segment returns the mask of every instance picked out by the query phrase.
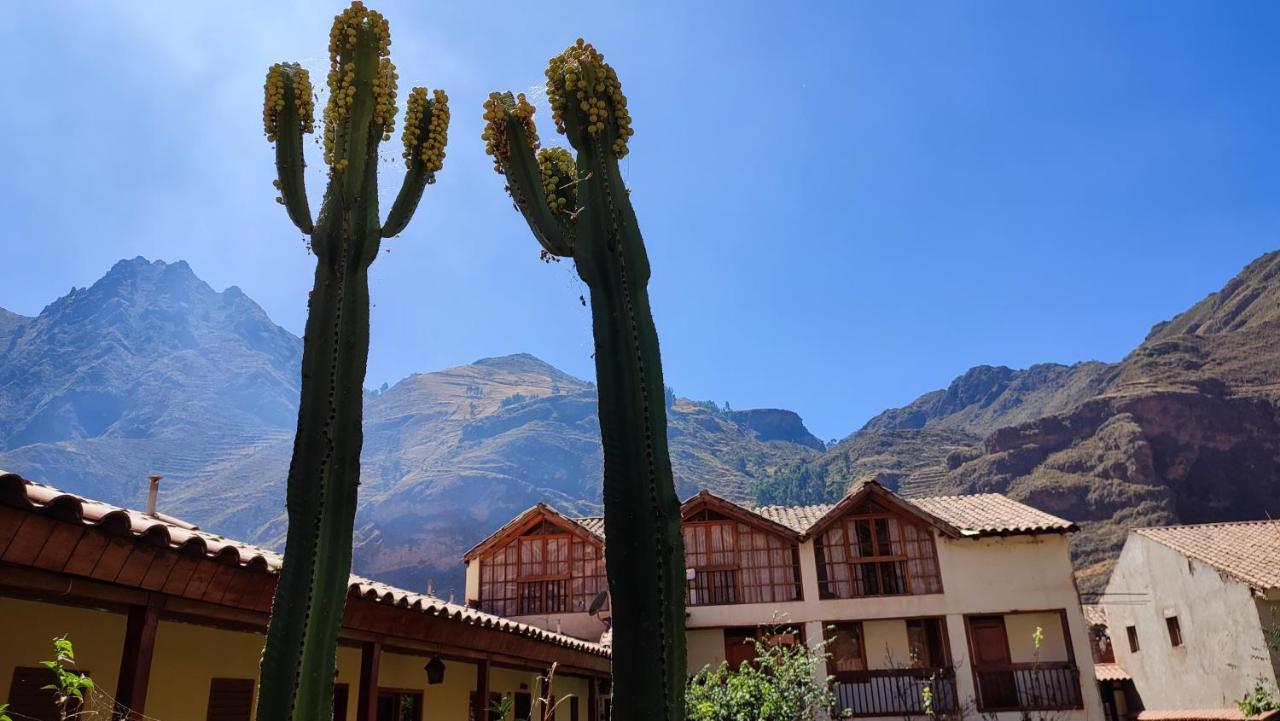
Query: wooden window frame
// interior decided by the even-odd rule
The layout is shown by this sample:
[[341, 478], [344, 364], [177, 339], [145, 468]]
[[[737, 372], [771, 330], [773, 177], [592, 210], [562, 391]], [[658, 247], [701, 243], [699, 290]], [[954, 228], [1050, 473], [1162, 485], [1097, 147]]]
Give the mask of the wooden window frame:
[[[542, 518], [500, 545], [484, 553], [480, 558], [480, 576], [478, 606], [480, 610], [502, 616], [550, 615], [586, 612], [589, 605], [599, 593], [608, 589], [602, 546], [576, 534], [546, 518]], [[564, 543], [565, 553], [555, 565], [563, 564], [564, 572], [548, 573], [548, 549], [559, 543]], [[528, 573], [525, 565], [533, 565], [526, 557], [530, 547], [537, 544], [541, 552], [537, 573]], [[608, 599], [600, 610], [608, 610]]]
[[1140, 651], [1140, 643], [1135, 624], [1130, 624], [1125, 626], [1127, 640], [1130, 653], [1136, 653]]
[[[423, 721], [424, 715], [424, 709], [423, 707], [425, 695], [422, 689], [403, 688], [395, 687], [386, 687], [378, 686], [377, 693], [378, 698], [389, 695], [397, 697], [410, 696], [414, 697], [414, 712], [413, 721]], [[399, 721], [399, 708], [397, 705], [397, 712], [395, 721]]]
[[[704, 561], [696, 561], [690, 544], [685, 543], [685, 567], [694, 571], [695, 577], [686, 583], [686, 604], [693, 607], [771, 603], [789, 603], [803, 600], [803, 594], [798, 543], [742, 519], [704, 507], [682, 520], [681, 528], [682, 538], [690, 534], [705, 534], [702, 545]], [[710, 574], [732, 574], [732, 595], [729, 601], [699, 586], [699, 578]], [[721, 529], [721, 538], [732, 539], [732, 548], [720, 551], [731, 556], [732, 562], [711, 563], [713, 537], [717, 528]], [[745, 547], [743, 542], [756, 536], [766, 539], [764, 548]], [[744, 577], [764, 572], [767, 579], [766, 583], [748, 583]], [[775, 554], [786, 552], [789, 560], [786, 565], [774, 565]], [[775, 573], [781, 570], [789, 570], [787, 582], [777, 582]], [[763, 552], [766, 563], [756, 566], [750, 556]]]
[[[852, 512], [839, 519], [834, 525], [838, 525], [843, 538], [841, 542], [831, 542], [831, 528], [827, 528], [815, 539], [814, 550], [819, 582], [819, 595], [820, 599], [851, 598], [873, 598], [937, 594], [944, 593], [935, 537], [927, 526], [901, 514], [886, 510], [877, 510], [872, 512]], [[892, 553], [894, 540], [889, 529], [889, 553], [885, 553], [877, 531], [877, 522], [883, 520], [887, 524], [896, 523], [899, 553]], [[911, 567], [913, 561], [930, 561], [937, 572], [927, 576], [928, 582], [936, 587], [930, 590], [919, 587], [926, 577], [914, 578]], [[859, 593], [859, 567], [874, 569], [877, 593]], [[857, 533], [858, 523], [866, 523], [869, 530], [872, 554], [862, 554], [862, 544]], [[883, 571], [885, 567], [892, 568], [897, 577], [898, 593], [883, 593], [885, 585]], [[828, 567], [837, 564], [847, 567], [847, 579], [842, 581], [830, 578]], [[841, 561], [828, 561], [829, 550], [841, 549], [845, 558]], [[834, 587], [841, 582], [848, 584], [848, 595], [839, 594]], [[927, 550], [926, 554], [913, 557], [911, 545]], [[908, 540], [908, 527], [912, 528], [916, 538]]]

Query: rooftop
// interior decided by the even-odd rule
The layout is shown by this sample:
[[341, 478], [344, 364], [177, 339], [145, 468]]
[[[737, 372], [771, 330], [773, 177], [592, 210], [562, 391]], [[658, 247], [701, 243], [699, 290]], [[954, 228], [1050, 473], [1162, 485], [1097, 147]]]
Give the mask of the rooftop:
[[[24, 533], [27, 522], [0, 523], [0, 559], [12, 563], [122, 583], [136, 575], [138, 583], [153, 590], [189, 595], [195, 583], [212, 588], [211, 580], [192, 573], [188, 565], [185, 577], [181, 576], [182, 563], [155, 561], [155, 547], [179, 551], [182, 557], [211, 559], [227, 565], [260, 570], [271, 575], [278, 574], [282, 561], [280, 553], [202, 530], [173, 518], [115, 506], [65, 492], [0, 470], [0, 509], [11, 507], [84, 528], [98, 528], [121, 540], [105, 546], [86, 535], [79, 539], [59, 536], [58, 532]], [[598, 655], [609, 655], [603, 646], [495, 616], [437, 598], [353, 575], [349, 579], [349, 595], [478, 627], [494, 629]], [[238, 603], [255, 603], [269, 611], [273, 584], [257, 583], [256, 590], [228, 589]], [[254, 592], [266, 597], [248, 598]]]
[[[846, 499], [871, 485], [893, 496], [909, 506], [954, 528], [964, 536], [994, 536], [1039, 533], [1063, 533], [1077, 530], [1076, 524], [1001, 495], [992, 493], [909, 498], [900, 497], [872, 481], [863, 481], [853, 487]], [[801, 506], [771, 506], [755, 507], [717, 499], [791, 530], [802, 537], [811, 535], [838, 503]], [[592, 516], [571, 519], [597, 538], [604, 539], [603, 517]], [[696, 496], [686, 501], [686, 505], [696, 500]]]
[[1188, 525], [1136, 529], [1134, 533], [1166, 546], [1190, 558], [1201, 561], [1260, 590], [1280, 589], [1280, 520], [1267, 520]]

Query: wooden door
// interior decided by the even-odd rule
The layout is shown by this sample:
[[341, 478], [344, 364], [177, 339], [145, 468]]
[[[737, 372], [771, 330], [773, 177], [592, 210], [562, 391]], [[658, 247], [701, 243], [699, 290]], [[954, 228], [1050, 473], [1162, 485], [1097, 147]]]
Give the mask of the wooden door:
[[1011, 658], [1004, 620], [1000, 615], [970, 618], [975, 669], [977, 673], [980, 699], [984, 710], [1018, 708], [1017, 688], [1011, 664]]
[[514, 694], [514, 718], [520, 720], [530, 720], [532, 711], [532, 698], [530, 693], [524, 692], [518, 692]]

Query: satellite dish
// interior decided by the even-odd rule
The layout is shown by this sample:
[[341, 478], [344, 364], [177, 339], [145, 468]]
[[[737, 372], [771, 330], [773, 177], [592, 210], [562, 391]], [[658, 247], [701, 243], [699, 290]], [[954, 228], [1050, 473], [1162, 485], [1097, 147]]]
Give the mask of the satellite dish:
[[608, 599], [608, 591], [600, 591], [593, 599], [590, 604], [587, 611], [589, 615], [593, 616], [597, 615]]

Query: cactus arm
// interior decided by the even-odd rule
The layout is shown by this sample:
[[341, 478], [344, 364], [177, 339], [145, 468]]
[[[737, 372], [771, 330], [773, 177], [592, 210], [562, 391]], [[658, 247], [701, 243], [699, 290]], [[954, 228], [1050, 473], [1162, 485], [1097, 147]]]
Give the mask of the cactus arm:
[[[506, 177], [508, 192], [536, 239], [546, 252], [558, 257], [566, 257], [572, 255], [574, 229], [570, 214], [577, 211], [575, 206], [552, 211], [543, 182], [543, 166], [537, 155], [539, 141], [532, 119], [533, 109], [522, 94], [518, 97], [508, 92], [491, 94], [485, 105], [487, 151], [494, 157], [495, 170]], [[576, 200], [576, 178], [563, 178], [573, 189], [573, 195]]]
[[313, 226], [305, 188], [304, 170], [303, 135], [313, 130], [313, 109], [309, 76], [306, 70], [295, 64], [277, 64], [269, 70], [266, 83], [266, 99], [264, 107], [264, 121], [268, 138], [275, 141], [277, 174], [275, 185], [280, 193], [278, 201], [284, 205], [291, 221], [304, 233], [312, 233]]
[[[378, 45], [372, 29], [363, 25], [359, 28], [356, 47], [353, 53], [340, 55], [340, 62], [344, 64], [354, 62], [355, 88], [349, 108], [349, 128], [345, 138], [347, 146], [344, 158], [348, 163], [342, 168], [344, 205], [350, 207], [357, 202], [365, 179], [365, 168], [370, 159], [370, 143], [376, 146], [377, 140], [373, 138], [374, 93], [373, 82], [378, 70]], [[376, 128], [377, 135], [381, 137], [381, 130]], [[376, 165], [376, 155], [373, 159]]]
[[428, 100], [426, 88], [414, 88], [409, 97], [404, 130], [404, 153], [407, 169], [399, 191], [381, 231], [382, 237], [391, 237], [399, 234], [413, 217], [426, 185], [435, 182], [435, 174], [442, 166], [450, 116], [446, 94], [438, 89], [433, 99]]

